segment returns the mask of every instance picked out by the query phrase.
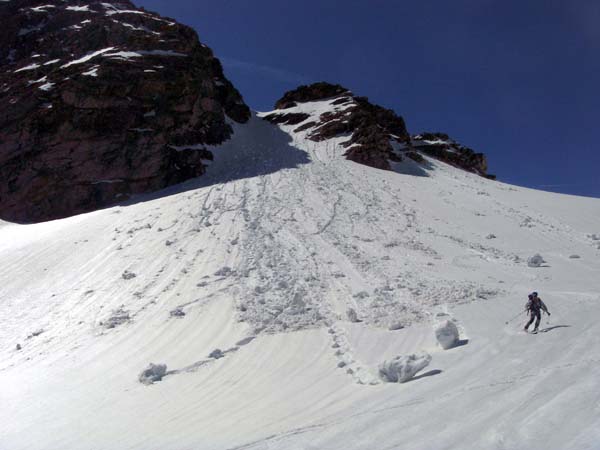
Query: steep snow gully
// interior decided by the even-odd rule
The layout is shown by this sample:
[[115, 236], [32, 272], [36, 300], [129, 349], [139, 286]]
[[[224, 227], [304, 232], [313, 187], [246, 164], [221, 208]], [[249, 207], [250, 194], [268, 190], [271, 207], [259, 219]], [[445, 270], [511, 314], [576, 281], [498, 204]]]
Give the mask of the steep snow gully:
[[[436, 449], [600, 449], [600, 301], [597, 280], [600, 269], [600, 200], [538, 192], [492, 181], [427, 158], [426, 168], [410, 160], [394, 164], [393, 171], [381, 171], [345, 160], [339, 138], [315, 144], [289, 126], [274, 126], [254, 116], [247, 125], [234, 124], [234, 139], [212, 150], [216, 159], [204, 177], [130, 203], [66, 219], [34, 225], [0, 224], [0, 449]], [[427, 351], [432, 362], [407, 383], [384, 383], [377, 370], [384, 360]], [[541, 323], [546, 332], [534, 336], [522, 333], [525, 314], [505, 324], [522, 309], [530, 290], [538, 290], [553, 315]], [[436, 342], [434, 324], [451, 319], [460, 332], [459, 345], [444, 351]], [[529, 268], [527, 258], [539, 253], [546, 263]], [[312, 104], [315, 110], [332, 106], [325, 101]]]

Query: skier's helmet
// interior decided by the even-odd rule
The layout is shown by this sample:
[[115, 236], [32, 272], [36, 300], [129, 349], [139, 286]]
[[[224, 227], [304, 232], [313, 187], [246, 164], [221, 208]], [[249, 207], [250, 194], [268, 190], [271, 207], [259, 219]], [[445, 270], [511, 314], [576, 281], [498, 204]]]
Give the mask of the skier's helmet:
[[532, 292], [531, 296], [536, 297], [538, 296], [538, 293], [534, 291], [535, 292]]

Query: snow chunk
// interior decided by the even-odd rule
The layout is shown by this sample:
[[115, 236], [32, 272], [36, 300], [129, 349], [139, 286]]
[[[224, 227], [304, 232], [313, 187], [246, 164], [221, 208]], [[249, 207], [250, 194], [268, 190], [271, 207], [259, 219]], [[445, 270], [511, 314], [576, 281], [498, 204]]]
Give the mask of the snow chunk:
[[428, 366], [431, 361], [431, 356], [425, 352], [404, 356], [397, 356], [390, 360], [383, 361], [379, 366], [379, 375], [382, 380], [386, 382], [396, 382], [403, 383], [413, 378], [415, 374], [427, 366]]
[[222, 358], [225, 356], [222, 350], [218, 349], [213, 350], [209, 355], [209, 358], [218, 359]]
[[358, 316], [354, 308], [348, 308], [346, 312], [347, 317], [350, 322], [355, 323], [359, 322]]
[[148, 367], [139, 374], [138, 380], [142, 383], [148, 385], [155, 383], [153, 382], [161, 381], [164, 376], [165, 376], [167, 368], [166, 364], [156, 364], [150, 363]]
[[540, 254], [536, 254], [533, 256], [527, 259], [527, 265], [530, 267], [539, 267], [546, 262]]
[[122, 278], [125, 280], [129, 280], [135, 278], [137, 275], [134, 273], [127, 270], [125, 270], [122, 275]]
[[456, 346], [459, 340], [459, 333], [458, 329], [454, 323], [450, 320], [446, 320], [439, 323], [435, 328], [435, 332], [436, 338], [439, 344], [444, 350], [449, 349]]
[[170, 311], [170, 316], [173, 317], [183, 317], [186, 315], [182, 308], [178, 307], [173, 310]]
[[26, 338], [26, 339], [30, 339], [34, 337], [36, 337], [43, 333], [44, 333], [45, 330], [43, 329], [39, 329], [29, 334]]

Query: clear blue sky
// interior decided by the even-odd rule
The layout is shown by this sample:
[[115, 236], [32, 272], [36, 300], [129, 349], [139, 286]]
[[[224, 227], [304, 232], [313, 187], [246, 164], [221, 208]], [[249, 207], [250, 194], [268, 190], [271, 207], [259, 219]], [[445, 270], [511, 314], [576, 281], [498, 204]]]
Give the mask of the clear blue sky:
[[138, 4], [196, 28], [202, 42], [210, 46], [223, 63], [226, 73], [254, 110], [269, 110], [282, 93], [299, 85], [322, 80], [341, 84], [381, 105], [391, 108], [404, 117], [410, 132], [442, 131], [489, 157], [490, 172], [507, 182], [552, 191], [600, 197], [600, 0], [430, 0], [421, 2], [397, 0], [304, 0], [298, 3], [275, 0], [133, 0]]

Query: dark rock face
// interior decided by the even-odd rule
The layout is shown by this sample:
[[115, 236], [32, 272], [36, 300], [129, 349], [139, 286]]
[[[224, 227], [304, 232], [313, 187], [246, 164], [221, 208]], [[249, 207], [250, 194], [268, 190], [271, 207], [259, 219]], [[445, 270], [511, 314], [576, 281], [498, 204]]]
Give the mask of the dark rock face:
[[200, 43], [194, 30], [170, 20], [137, 8], [131, 2], [105, 3], [95, 0], [80, 3], [57, 0], [10, 0], [0, 3], [0, 181], [0, 218], [8, 221], [31, 222], [54, 219], [92, 210], [123, 200], [132, 194], [153, 191], [203, 174], [213, 154], [203, 145], [223, 143], [233, 133], [225, 117], [244, 123], [251, 115], [239, 93], [224, 76], [221, 65], [209, 48]]
[[283, 114], [273, 114], [265, 117], [265, 119], [273, 123], [280, 124], [285, 124], [292, 125], [300, 123], [304, 121], [311, 116], [307, 114], [303, 113], [285, 113]]
[[350, 92], [345, 88], [337, 84], [332, 84], [324, 82], [320, 82], [309, 85], [303, 85], [292, 91], [285, 93], [283, 97], [275, 103], [275, 109], [285, 109], [293, 107], [300, 103], [325, 99], [338, 96], [345, 93], [350, 95]]
[[473, 150], [458, 143], [452, 139], [445, 133], [422, 133], [412, 137], [412, 144], [415, 149], [428, 155], [452, 165], [480, 175], [490, 179], [495, 179], [495, 176], [487, 173], [488, 168], [486, 156], [482, 153], [478, 153]]
[[[367, 98], [354, 96], [349, 90], [339, 85], [321, 82], [306, 86], [302, 86], [285, 94], [275, 105], [278, 110], [263, 118], [275, 124], [300, 125], [292, 130], [297, 133], [307, 132], [306, 137], [317, 142], [347, 135], [348, 139], [340, 144], [348, 149], [344, 154], [348, 159], [358, 163], [385, 170], [391, 170], [393, 162], [400, 162], [406, 157], [419, 164], [426, 163], [424, 154], [466, 170], [492, 179], [496, 177], [487, 174], [487, 162], [485, 156], [459, 144], [442, 133], [424, 133], [412, 137], [408, 134], [404, 120], [393, 111], [370, 103]], [[301, 106], [303, 103], [328, 101], [324, 111], [314, 115], [307, 114]]]

